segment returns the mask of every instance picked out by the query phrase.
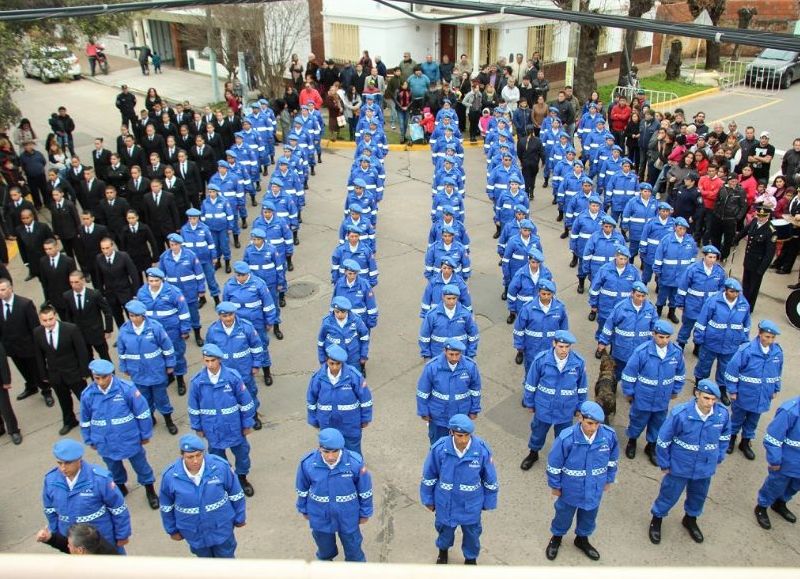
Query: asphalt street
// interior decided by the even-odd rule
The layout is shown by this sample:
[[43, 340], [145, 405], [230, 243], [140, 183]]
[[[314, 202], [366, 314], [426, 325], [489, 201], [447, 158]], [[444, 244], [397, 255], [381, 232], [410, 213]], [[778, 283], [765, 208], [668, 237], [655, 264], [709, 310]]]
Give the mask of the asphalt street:
[[[425, 425], [415, 414], [416, 382], [422, 368], [417, 342], [419, 302], [424, 288], [423, 261], [429, 227], [431, 164], [428, 149], [418, 146], [413, 151], [391, 151], [386, 162], [387, 184], [378, 222], [379, 324], [373, 333], [367, 379], [374, 395], [374, 421], [364, 433], [364, 454], [374, 480], [375, 514], [363, 528], [367, 560], [422, 564], [435, 561], [433, 516], [419, 504], [419, 480], [428, 443]], [[315, 551], [307, 524], [295, 510], [294, 476], [299, 459], [316, 446], [316, 431], [306, 423], [305, 390], [316, 367], [316, 336], [330, 299], [329, 258], [335, 248], [353, 150], [326, 150], [307, 194], [307, 201], [282, 327], [287, 339], [270, 343], [275, 384], [260, 391], [266, 427], [251, 436], [255, 496], [248, 500], [248, 525], [237, 531], [238, 556], [280, 559], [312, 559]], [[478, 147], [466, 150], [467, 224], [472, 240], [473, 275], [469, 283], [481, 334], [477, 359], [483, 376], [483, 411], [477, 420], [477, 431], [493, 448], [501, 486], [498, 511], [484, 513], [481, 564], [548, 564], [544, 557], [553, 509], [542, 460], [526, 473], [518, 465], [527, 452], [530, 414], [520, 406], [522, 367], [515, 365], [494, 240], [491, 209], [485, 193], [484, 156]], [[680, 504], [665, 522], [661, 546], [652, 546], [647, 537], [650, 508], [662, 476], [641, 452], [633, 462], [621, 457], [618, 480], [602, 502], [594, 543], [602, 555], [600, 564], [679, 566], [800, 566], [798, 529], [773, 515], [773, 531], [759, 529], [752, 514], [756, 493], [767, 471], [759, 437], [755, 462], [749, 462], [737, 451], [718, 468], [700, 525], [706, 536], [705, 544], [695, 545], [680, 524]], [[55, 553], [34, 540], [35, 533], [45, 522], [40, 500], [42, 476], [55, 464], [50, 450], [60, 426], [59, 408], [47, 408], [39, 396], [14, 404], [26, 439], [15, 447], [5, 435], [0, 442], [0, 552]], [[93, 137], [103, 135], [112, 146], [120, 125], [112, 90], [86, 81], [47, 85], [28, 80], [18, 102], [43, 141], [50, 113], [63, 104], [75, 119], [79, 153], [88, 156]], [[577, 281], [547, 193], [536, 197], [531, 215], [539, 227], [547, 261], [570, 314], [570, 327], [580, 340], [576, 348], [587, 360], [590, 384], [597, 379], [598, 363], [593, 357], [595, 324], [588, 321], [587, 295], [576, 294]], [[683, 105], [688, 114], [705, 109], [708, 120], [736, 118], [741, 131], [748, 123], [772, 131], [774, 146], [785, 150], [792, 144], [798, 86], [772, 97], [722, 93]], [[767, 317], [779, 323], [786, 359], [784, 386], [777, 403], [800, 394], [794, 372], [800, 371], [796, 342], [799, 333], [784, 320], [783, 300], [794, 277], [770, 274], [765, 279], [754, 322]], [[189, 555], [187, 545], [171, 541], [162, 529], [159, 514], [147, 507], [143, 488], [132, 482], [128, 499], [134, 532], [127, 552], [132, 555]], [[147, 452], [158, 474], [177, 456], [177, 437], [170, 436], [160, 421]], [[26, 274], [18, 256], [10, 265], [18, 293], [41, 300], [39, 283], [22, 282]], [[590, 564], [578, 550], [566, 543], [554, 565]], [[181, 434], [189, 432], [185, 400], [170, 389]], [[620, 394], [614, 426], [624, 447], [625, 405]], [[187, 354], [191, 375], [202, 367], [198, 348], [190, 341]], [[210, 306], [201, 311], [205, 328], [216, 317]], [[733, 265], [733, 275], [741, 276], [742, 243]], [[19, 375], [13, 370], [14, 395], [22, 390]], [[460, 553], [454, 548], [450, 561], [461, 563]], [[688, 353], [688, 375], [697, 361]], [[692, 396], [688, 383], [680, 399]], [[88, 460], [103, 464], [90, 450]]]

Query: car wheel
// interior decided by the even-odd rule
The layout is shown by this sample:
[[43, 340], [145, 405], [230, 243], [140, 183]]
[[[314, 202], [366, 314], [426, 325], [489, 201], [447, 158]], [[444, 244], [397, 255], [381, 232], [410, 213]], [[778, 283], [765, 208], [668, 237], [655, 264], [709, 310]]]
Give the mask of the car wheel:
[[791, 71], [788, 71], [783, 74], [781, 85], [781, 88], [785, 89], [789, 89], [793, 81], [793, 75]]

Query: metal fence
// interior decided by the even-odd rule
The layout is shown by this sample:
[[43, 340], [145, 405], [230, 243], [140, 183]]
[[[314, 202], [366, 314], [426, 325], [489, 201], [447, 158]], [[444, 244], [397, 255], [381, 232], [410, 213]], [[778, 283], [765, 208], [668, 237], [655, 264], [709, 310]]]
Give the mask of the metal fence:
[[649, 104], [651, 109], [657, 110], [661, 104], [674, 100], [678, 98], [677, 94], [673, 92], [665, 91], [650, 90], [645, 88], [626, 86], [616, 86], [612, 94], [626, 97], [629, 102], [634, 98], [641, 98], [640, 91], [643, 91], [645, 99]]
[[775, 69], [766, 67], [751, 66], [750, 61], [737, 61], [729, 60], [723, 63], [719, 81], [719, 85], [722, 90], [735, 90], [743, 88], [768, 93], [775, 93], [783, 87], [785, 81], [789, 79], [784, 77], [784, 71], [779, 72]]

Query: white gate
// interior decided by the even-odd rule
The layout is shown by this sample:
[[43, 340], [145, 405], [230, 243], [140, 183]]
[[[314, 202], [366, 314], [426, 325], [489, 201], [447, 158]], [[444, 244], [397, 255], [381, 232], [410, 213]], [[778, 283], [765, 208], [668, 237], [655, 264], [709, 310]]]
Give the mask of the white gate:
[[643, 91], [646, 100], [649, 104], [651, 109], [658, 110], [660, 104], [677, 99], [677, 94], [673, 92], [650, 90], [638, 87], [626, 86], [616, 86], [612, 94], [623, 96], [630, 102], [636, 97], [641, 97], [640, 91]]
[[744, 89], [768, 93], [775, 93], [780, 90], [784, 82], [784, 73], [770, 68], [751, 66], [749, 61], [734, 61], [730, 60], [723, 63], [722, 69], [719, 79], [719, 85], [722, 90], [737, 90]]

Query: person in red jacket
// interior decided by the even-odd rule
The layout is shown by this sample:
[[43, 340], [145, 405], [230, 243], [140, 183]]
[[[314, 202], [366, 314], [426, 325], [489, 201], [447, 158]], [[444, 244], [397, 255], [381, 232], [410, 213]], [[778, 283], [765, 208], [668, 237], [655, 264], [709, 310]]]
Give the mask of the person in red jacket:
[[718, 167], [715, 165], [709, 165], [706, 175], [700, 178], [698, 184], [698, 189], [701, 195], [703, 203], [703, 210], [697, 228], [694, 233], [695, 240], [700, 244], [700, 239], [702, 239], [702, 245], [708, 245], [710, 242], [713, 212], [720, 190], [723, 185], [723, 181], [718, 177], [717, 173]]
[[314, 104], [315, 108], [318, 110], [322, 107], [323, 101], [319, 93], [311, 82], [307, 81], [303, 89], [299, 94], [299, 104], [302, 106], [310, 102]]
[[748, 207], [752, 206], [758, 194], [758, 182], [754, 176], [752, 167], [748, 164], [743, 166], [739, 178], [739, 183], [746, 195]]
[[618, 101], [614, 107], [610, 110], [610, 122], [611, 130], [614, 136], [616, 144], [624, 148], [624, 132], [630, 119], [632, 113], [632, 109], [628, 104], [626, 97], [620, 96]]

